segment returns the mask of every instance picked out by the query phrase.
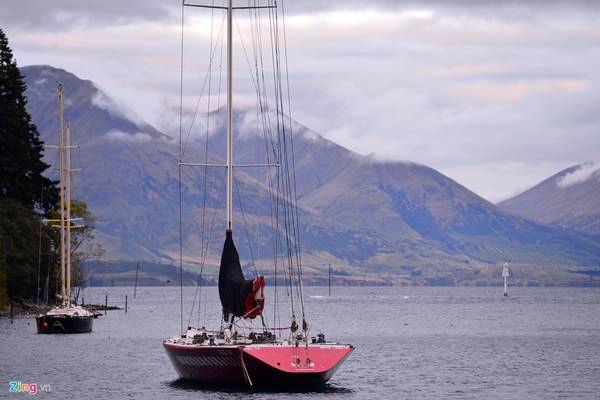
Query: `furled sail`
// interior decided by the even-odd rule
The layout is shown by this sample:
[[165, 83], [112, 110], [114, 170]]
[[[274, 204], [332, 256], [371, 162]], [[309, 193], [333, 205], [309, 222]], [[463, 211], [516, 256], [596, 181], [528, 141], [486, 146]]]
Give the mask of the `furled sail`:
[[224, 312], [233, 314], [237, 317], [252, 318], [261, 315], [264, 307], [264, 296], [263, 289], [265, 285], [264, 277], [259, 276], [252, 280], [245, 280], [241, 267], [238, 253], [232, 238], [232, 231], [227, 231], [220, 265], [219, 280], [219, 295]]

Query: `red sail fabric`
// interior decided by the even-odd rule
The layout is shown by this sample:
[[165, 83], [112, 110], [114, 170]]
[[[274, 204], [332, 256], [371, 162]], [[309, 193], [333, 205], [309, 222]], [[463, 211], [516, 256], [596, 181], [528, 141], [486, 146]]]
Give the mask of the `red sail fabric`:
[[261, 315], [264, 307], [264, 300], [263, 289], [265, 285], [264, 277], [260, 276], [252, 280], [245, 280], [241, 267], [238, 253], [232, 238], [232, 232], [227, 230], [221, 261], [219, 275], [219, 295], [224, 312], [233, 314], [237, 317], [252, 318]]
[[246, 313], [244, 317], [253, 319], [257, 316], [261, 315], [264, 308], [265, 301], [264, 294], [263, 290], [265, 286], [265, 281], [263, 276], [257, 276], [253, 281], [252, 292], [247, 295], [245, 302]]

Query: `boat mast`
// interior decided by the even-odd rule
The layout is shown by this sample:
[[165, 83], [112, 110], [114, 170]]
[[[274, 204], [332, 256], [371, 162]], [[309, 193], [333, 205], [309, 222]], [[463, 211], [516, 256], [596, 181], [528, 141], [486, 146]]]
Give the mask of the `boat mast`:
[[138, 278], [139, 266], [139, 262], [138, 260], [136, 267], [135, 284], [134, 288], [134, 292], [133, 296], [135, 300], [137, 290]]
[[64, 151], [65, 147], [64, 138], [64, 102], [63, 87], [60, 82], [57, 89], [59, 104], [59, 166], [60, 194], [60, 223], [61, 271], [61, 299], [63, 307], [66, 303], [65, 271], [65, 212], [64, 167]]
[[232, 131], [232, 28], [233, 0], [228, 0], [227, 17], [227, 161], [227, 231], [232, 231], [233, 197], [233, 154]]
[[66, 230], [66, 282], [67, 306], [71, 307], [71, 127], [70, 123], [66, 123], [66, 145], [65, 149], [66, 157], [66, 167], [65, 171], [66, 177], [66, 222], [65, 226]]

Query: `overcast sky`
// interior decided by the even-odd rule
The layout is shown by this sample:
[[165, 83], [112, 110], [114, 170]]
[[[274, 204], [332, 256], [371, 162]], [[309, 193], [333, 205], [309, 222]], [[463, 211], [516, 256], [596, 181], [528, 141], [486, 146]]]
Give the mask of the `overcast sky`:
[[[286, 1], [285, 7], [293, 117], [310, 128], [353, 151], [385, 159], [413, 161], [431, 166], [493, 202], [512, 196], [564, 168], [580, 162], [600, 160], [600, 1], [507, 0], [337, 1]], [[19, 65], [50, 64], [94, 81], [112, 97], [158, 128], [172, 134], [178, 105], [181, 0], [80, 1], [76, 0], [3, 0], [0, 4], [0, 25], [8, 36]], [[187, 12], [186, 27], [190, 26], [186, 41], [199, 46], [189, 46], [189, 60], [207, 58], [209, 14]], [[238, 97], [246, 96], [244, 85], [239, 84]], [[240, 32], [245, 32], [243, 15], [239, 15]], [[245, 67], [240, 59], [237, 69]]]

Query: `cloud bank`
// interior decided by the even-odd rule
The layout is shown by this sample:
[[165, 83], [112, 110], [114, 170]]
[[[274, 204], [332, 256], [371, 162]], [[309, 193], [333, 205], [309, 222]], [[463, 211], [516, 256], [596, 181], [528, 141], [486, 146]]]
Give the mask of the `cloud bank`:
[[[564, 168], [588, 160], [600, 160], [600, 49], [600, 0], [533, 0], [511, 1], [428, 0], [420, 1], [353, 0], [318, 2], [305, 0], [280, 2], [285, 8], [292, 109], [292, 117], [316, 132], [360, 154], [373, 154], [382, 159], [414, 161], [437, 169], [491, 201], [497, 201], [533, 185]], [[178, 135], [180, 23], [181, 2], [161, 0], [104, 1], [99, 2], [23, 0], [0, 3], [0, 25], [5, 29], [19, 64], [52, 64], [97, 82], [111, 95], [149, 122], [174, 137]], [[189, 125], [207, 67], [211, 21], [209, 13], [188, 11], [185, 54], [184, 121]], [[234, 96], [238, 103], [254, 104], [253, 90], [240, 39], [236, 31]], [[211, 108], [202, 103], [200, 111], [207, 114], [224, 95], [223, 75], [213, 74]], [[251, 49], [249, 26], [242, 12], [237, 18], [245, 47]], [[215, 72], [223, 62], [220, 46], [214, 56]], [[192, 135], [207, 129], [200, 119], [194, 123]], [[219, 18], [214, 33], [218, 37]]]

